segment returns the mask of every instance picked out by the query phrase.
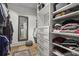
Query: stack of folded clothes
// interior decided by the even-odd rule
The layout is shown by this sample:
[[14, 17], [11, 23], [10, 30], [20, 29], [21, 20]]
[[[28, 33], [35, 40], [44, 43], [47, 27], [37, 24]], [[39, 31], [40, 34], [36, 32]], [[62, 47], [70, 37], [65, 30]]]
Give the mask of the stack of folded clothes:
[[73, 33], [77, 33], [77, 32], [79, 29], [79, 24], [75, 23], [69, 23], [61, 27], [60, 32], [64, 32]]
[[[59, 44], [73, 50], [79, 51], [79, 40], [75, 38], [70, 38], [58, 37], [54, 37], [56, 38], [52, 39], [52, 42]], [[57, 50], [65, 55], [69, 56], [68, 55], [70, 56], [71, 55], [75, 56], [73, 55], [77, 55], [72, 53], [71, 53], [67, 50], [57, 46], [53, 46], [54, 49]]]
[[70, 38], [58, 37], [54, 37], [56, 38], [52, 39], [52, 42], [63, 45], [64, 46], [69, 48], [72, 47], [79, 47], [79, 40], [75, 38]]
[[66, 40], [62, 43], [60, 44], [64, 46], [70, 47], [72, 46], [73, 47], [79, 47], [78, 41], [72, 39], [68, 39]]
[[79, 21], [78, 20], [70, 19], [66, 19], [66, 20], [62, 22], [62, 23], [58, 25], [56, 24], [54, 25], [55, 29], [54, 32], [60, 32], [73, 33], [79, 33]]

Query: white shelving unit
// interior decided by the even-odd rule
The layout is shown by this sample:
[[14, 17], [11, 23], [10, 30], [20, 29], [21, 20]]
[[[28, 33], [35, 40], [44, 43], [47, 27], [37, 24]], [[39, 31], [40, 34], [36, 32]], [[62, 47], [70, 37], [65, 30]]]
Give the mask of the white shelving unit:
[[60, 52], [56, 50], [52, 52], [54, 54], [58, 56], [64, 56], [64, 54], [60, 53]]
[[69, 18], [79, 16], [79, 11], [76, 11], [65, 15], [54, 18], [53, 20], [57, 20]]
[[41, 9], [41, 10], [37, 12], [39, 15], [44, 15], [50, 11], [46, 11], [49, 9], [49, 4], [45, 4], [45, 7]]
[[79, 55], [79, 52], [76, 51], [63, 46], [55, 43], [52, 43], [52, 44], [62, 48], [74, 53]]
[[58, 23], [63, 20], [70, 18], [73, 18], [79, 16], [79, 10], [66, 14], [65, 15], [54, 18], [52, 17], [55, 15], [61, 12], [68, 10], [72, 8], [74, 8], [78, 6], [79, 6], [79, 4], [77, 3], [72, 3], [65, 6], [55, 11], [54, 11], [53, 7], [54, 3], [48, 4], [50, 3], [48, 3], [44, 5], [46, 6], [39, 11], [38, 9], [38, 5], [37, 8], [37, 26], [38, 30], [37, 39], [38, 44], [37, 42], [39, 49], [38, 47], [38, 51], [39, 55], [43, 56], [44, 54], [44, 56], [51, 55], [51, 57], [53, 53], [54, 54], [58, 56], [66, 56], [59, 51], [53, 49], [55, 48], [52, 47], [57, 46], [66, 50], [70, 51], [72, 53], [79, 55], [79, 52], [75, 50], [73, 50], [71, 49], [56, 43], [52, 42], [52, 39], [57, 36], [63, 36], [68, 37], [66, 36], [70, 37], [79, 38], [79, 34], [74, 33], [70, 33], [58, 32], [53, 32], [53, 30], [54, 30], [52, 26], [53, 26], [54, 23], [58, 22]]
[[[59, 16], [55, 18], [51, 18], [52, 22], [51, 25], [53, 25], [53, 23], [56, 21], [58, 23], [61, 21], [69, 18], [74, 18], [79, 16], [79, 10], [61, 16]], [[79, 51], [73, 50], [64, 46], [53, 42], [49, 44], [51, 45], [52, 48], [52, 50], [51, 50], [53, 54], [57, 55], [57, 56], [64, 56], [64, 54], [62, 54], [62, 53], [56, 50], [53, 49], [54, 46], [57, 46], [66, 50], [70, 51], [72, 53], [79, 55]], [[72, 37], [79, 38], [79, 34], [76, 33], [66, 33], [66, 32], [53, 32], [53, 30], [50, 30], [50, 32], [51, 34], [50, 34], [51, 36], [50, 36], [50, 41], [52, 41], [53, 38], [54, 38], [54, 36], [56, 37], [56, 36], [60, 36], [63, 37], [64, 36], [64, 37], [67, 37], [67, 36], [70, 37], [71, 39]], [[79, 4], [78, 3], [71, 3], [71, 4], [69, 4], [55, 11], [52, 11], [53, 14], [53, 16], [61, 12], [66, 11], [66, 10], [69, 10], [69, 9], [74, 8], [76, 7], [79, 6]], [[51, 27], [50, 29], [54, 29]], [[52, 6], [52, 5], [51, 5]], [[57, 21], [58, 21], [58, 22]]]
[[73, 33], [68, 33], [56, 32], [52, 32], [52, 34], [62, 35], [74, 37], [78, 37], [79, 39], [79, 34]]
[[[37, 38], [38, 50], [38, 54], [41, 56], [45, 56], [49, 55], [49, 3], [46, 3], [48, 4], [44, 4], [46, 5], [40, 10], [37, 9], [37, 22], [38, 22], [37, 26], [38, 30], [37, 34]], [[37, 6], [37, 8], [38, 8], [38, 7]], [[45, 36], [46, 36], [46, 37], [45, 38]]]
[[45, 28], [45, 29], [50, 27], [48, 26], [39, 26], [38, 29], [41, 28]]
[[56, 14], [69, 9], [73, 8], [77, 6], [79, 6], [79, 4], [73, 3], [75, 4], [72, 3], [70, 4], [65, 6], [53, 12], [53, 14]]

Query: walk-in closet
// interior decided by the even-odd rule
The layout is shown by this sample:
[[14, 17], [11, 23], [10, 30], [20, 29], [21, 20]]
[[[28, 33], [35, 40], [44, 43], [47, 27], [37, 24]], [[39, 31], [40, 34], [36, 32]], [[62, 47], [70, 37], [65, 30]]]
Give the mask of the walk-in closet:
[[0, 56], [79, 56], [79, 3], [0, 3]]

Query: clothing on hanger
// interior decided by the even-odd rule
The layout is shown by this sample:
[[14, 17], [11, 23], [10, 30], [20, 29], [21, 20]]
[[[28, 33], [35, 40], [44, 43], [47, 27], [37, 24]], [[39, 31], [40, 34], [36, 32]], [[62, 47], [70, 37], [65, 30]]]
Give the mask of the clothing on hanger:
[[9, 14], [8, 13], [9, 11], [4, 3], [0, 3], [0, 24], [3, 24], [1, 25], [6, 26], [7, 18]]
[[8, 17], [8, 10], [5, 5], [6, 4], [2, 4], [1, 3], [2, 7], [5, 17]]
[[13, 27], [11, 21], [8, 21], [7, 26], [3, 28], [3, 35], [4, 35], [9, 39], [10, 45], [12, 43], [12, 39], [13, 33]]
[[0, 35], [0, 56], [6, 56], [8, 53], [8, 46], [9, 42], [6, 36], [2, 35]]
[[1, 3], [0, 6], [0, 23], [2, 24], [4, 20], [4, 18], [2, 8]]

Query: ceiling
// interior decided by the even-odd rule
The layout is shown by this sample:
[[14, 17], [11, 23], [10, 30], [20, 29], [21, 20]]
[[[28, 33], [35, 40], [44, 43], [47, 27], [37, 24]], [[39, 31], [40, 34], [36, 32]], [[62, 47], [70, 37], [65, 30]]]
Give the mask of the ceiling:
[[36, 7], [36, 3], [8, 3], [9, 8], [16, 6], [16, 7], [25, 8], [34, 9], [38, 8]]
[[35, 3], [8, 3], [8, 8], [17, 12], [20, 13], [26, 14], [27, 13], [36, 13], [37, 8], [37, 4]]

